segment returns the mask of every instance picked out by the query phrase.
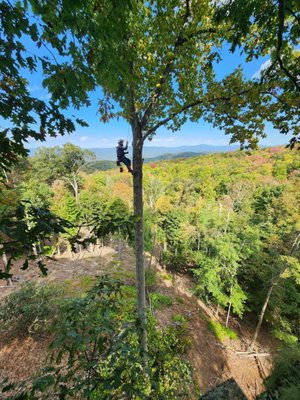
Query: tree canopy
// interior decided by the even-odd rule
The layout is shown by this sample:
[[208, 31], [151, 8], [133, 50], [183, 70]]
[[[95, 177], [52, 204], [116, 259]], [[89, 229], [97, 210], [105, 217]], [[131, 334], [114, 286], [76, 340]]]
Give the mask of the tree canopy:
[[[299, 87], [297, 71], [299, 52], [297, 48], [299, 33], [299, 7], [295, 1], [248, 1], [246, 9], [243, 1], [213, 2], [205, 0], [191, 1], [128, 1], [108, 2], [89, 2], [84, 4], [71, 1], [58, 2], [32, 1], [31, 5], [34, 13], [41, 17], [41, 39], [62, 56], [58, 63], [44, 62], [45, 85], [52, 94], [52, 98], [63, 106], [89, 104], [88, 92], [100, 86], [103, 92], [99, 94], [101, 119], [105, 122], [113, 117], [124, 116], [132, 125], [136, 119], [143, 132], [143, 138], [150, 138], [160, 126], [164, 125], [175, 131], [189, 118], [196, 120], [203, 117], [232, 135], [232, 140], [255, 146], [260, 136], [264, 136], [264, 122], [269, 121], [283, 133], [293, 133], [296, 137], [299, 132]], [[231, 53], [240, 51], [249, 63], [254, 58], [269, 56], [270, 60], [258, 79], [246, 79], [241, 68], [233, 71], [220, 80], [216, 75], [214, 66], [221, 61], [223, 47], [229, 44]]]

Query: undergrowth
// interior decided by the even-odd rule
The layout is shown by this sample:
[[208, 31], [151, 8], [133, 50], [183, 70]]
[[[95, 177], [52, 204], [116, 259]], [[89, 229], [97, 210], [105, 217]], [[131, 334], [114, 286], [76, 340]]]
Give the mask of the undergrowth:
[[160, 309], [163, 307], [168, 306], [172, 306], [173, 303], [171, 297], [159, 293], [153, 292], [155, 293], [150, 293], [150, 298], [151, 304], [153, 309]]
[[231, 329], [227, 327], [225, 327], [220, 323], [216, 321], [211, 320], [208, 322], [208, 326], [211, 331], [215, 335], [218, 340], [222, 341], [226, 339], [227, 338], [229, 338], [233, 340], [237, 339], [237, 334]]
[[[160, 400], [179, 399], [189, 399], [192, 383], [190, 366], [181, 356], [187, 350], [188, 339], [186, 324], [170, 325], [163, 329], [159, 329], [154, 318], [148, 315], [148, 370], [145, 374], [142, 357], [140, 353], [139, 338], [136, 322], [136, 287], [128, 286], [108, 276], [101, 276], [83, 296], [69, 296], [64, 293], [64, 287], [70, 290], [71, 282], [57, 289], [52, 285], [40, 287], [32, 284], [22, 287], [21, 291], [8, 298], [9, 309], [19, 322], [25, 322], [23, 311], [25, 308], [33, 321], [42, 310], [49, 319], [53, 340], [50, 348], [51, 354], [48, 365], [39, 372], [34, 379], [15, 385], [6, 385], [3, 390], [9, 392], [13, 389], [15, 399], [66, 399], [80, 398], [93, 400], [146, 399]], [[169, 303], [167, 296], [159, 295], [159, 301]]]
[[62, 285], [46, 284], [48, 285], [39, 285], [32, 283], [24, 283], [21, 287], [19, 291], [13, 293], [5, 299], [4, 304], [0, 310], [0, 332], [9, 331], [17, 333], [20, 336], [37, 333], [41, 333], [48, 330], [49, 326], [54, 315], [58, 314], [63, 294], [63, 290]]

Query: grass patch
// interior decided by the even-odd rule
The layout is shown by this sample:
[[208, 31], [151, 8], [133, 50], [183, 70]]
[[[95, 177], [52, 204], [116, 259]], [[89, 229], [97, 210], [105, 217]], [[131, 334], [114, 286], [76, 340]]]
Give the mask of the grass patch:
[[122, 295], [123, 293], [124, 297], [131, 298], [135, 298], [136, 296], [136, 287], [134, 286], [126, 285], [122, 285]]
[[66, 279], [63, 284], [64, 296], [77, 297], [79, 293], [80, 294], [82, 295], [92, 288], [91, 287], [95, 284], [97, 278], [93, 276], [80, 276], [73, 279]]
[[172, 281], [172, 276], [170, 274], [163, 272], [158, 275], [160, 275], [162, 279], [170, 281]]
[[180, 314], [174, 314], [172, 317], [172, 319], [175, 323], [180, 324], [185, 326], [187, 323], [187, 319], [183, 316]]
[[159, 309], [165, 306], [170, 306], [173, 304], [172, 300], [169, 296], [158, 293], [151, 293], [150, 296], [151, 303], [153, 308], [155, 309]]
[[184, 304], [185, 301], [184, 300], [181, 296], [176, 296], [176, 299], [177, 303], [182, 304]]
[[208, 322], [208, 326], [211, 332], [221, 341], [222, 341], [228, 337], [229, 338], [233, 340], [237, 339], [237, 334], [232, 329], [224, 327], [223, 325], [216, 321], [211, 320]]
[[135, 279], [135, 272], [129, 271], [113, 271], [111, 274], [114, 279], [122, 280], [129, 279]]
[[156, 285], [156, 274], [155, 272], [150, 270], [146, 270], [145, 273], [145, 281], [146, 287], [151, 287]]

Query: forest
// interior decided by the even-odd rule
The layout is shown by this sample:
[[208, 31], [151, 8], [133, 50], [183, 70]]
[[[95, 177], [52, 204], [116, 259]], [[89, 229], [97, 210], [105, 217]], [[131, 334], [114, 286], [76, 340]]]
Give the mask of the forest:
[[[300, 139], [299, 66], [300, 8], [297, 0], [133, 0], [0, 0], [0, 351], [0, 389], [3, 399], [217, 399], [298, 399], [300, 387], [299, 332], [299, 246], [299, 147]], [[167, 130], [172, 138], [185, 131], [189, 123], [213, 127], [212, 136], [227, 135], [229, 144], [238, 144], [240, 150], [219, 154], [144, 162], [145, 144]], [[108, 130], [112, 122], [128, 130], [132, 148], [132, 169], [119, 172], [112, 164], [97, 160], [93, 151], [80, 148], [75, 139], [83, 131]], [[282, 146], [263, 148], [258, 147], [269, 134], [281, 136]], [[31, 157], [28, 149], [32, 144], [39, 148]], [[62, 145], [51, 147], [57, 138]]]
[[[296, 150], [290, 150], [283, 147], [271, 147], [250, 152], [240, 151], [144, 164], [145, 229], [145, 248], [149, 255], [148, 279], [153, 279], [156, 263], [165, 266], [166, 274], [188, 276], [192, 283], [193, 293], [213, 311], [215, 324], [212, 328], [219, 339], [230, 332], [234, 338], [237, 332], [233, 321], [252, 321], [249, 348], [256, 349], [261, 321], [269, 333], [279, 340], [275, 347], [294, 348], [291, 358], [287, 361], [288, 369], [297, 361], [299, 334], [300, 305], [299, 284], [299, 251], [296, 245], [299, 240], [300, 194], [300, 153]], [[113, 242], [117, 252], [124, 252], [124, 243], [133, 246], [132, 229], [133, 225], [132, 178], [130, 174], [120, 174], [117, 168], [88, 174], [84, 171], [93, 158], [93, 153], [71, 144], [67, 144], [62, 147], [40, 148], [33, 157], [21, 161], [2, 183], [1, 218], [13, 221], [20, 203], [25, 208], [22, 222], [27, 224], [27, 232], [36, 228], [31, 222], [30, 207], [34, 207], [35, 212], [46, 213], [60, 219], [64, 226], [63, 230], [50, 239], [41, 235], [36, 245], [41, 260], [47, 265], [49, 259], [74, 247], [75, 255], [94, 247], [93, 231], [97, 230], [97, 241], [101, 240], [103, 246]], [[13, 293], [8, 297], [0, 314], [3, 327], [7, 328], [19, 324], [19, 329], [25, 330], [29, 323], [24, 318], [21, 301], [30, 301], [30, 296], [46, 296], [40, 303], [52, 301], [50, 293], [34, 293], [35, 287], [21, 286], [22, 297], [13, 299]], [[154, 307], [172, 304], [171, 297], [154, 292], [149, 295]], [[299, 381], [290, 378], [288, 389], [298, 393]], [[47, 324], [53, 317], [47, 305], [44, 311]], [[188, 341], [188, 333], [183, 323], [178, 334], [184, 335]], [[174, 387], [165, 393], [166, 398], [175, 398]], [[109, 291], [115, 291], [116, 282], [106, 282]], [[28, 308], [34, 314], [27, 316], [35, 327], [34, 315], [38, 310]], [[128, 319], [128, 310], [119, 311], [124, 319]], [[36, 323], [36, 331], [48, 329]], [[124, 281], [124, 275], [119, 272], [114, 276]], [[69, 352], [67, 342], [59, 345]], [[70, 327], [60, 326], [65, 335]], [[73, 352], [80, 352], [75, 341]], [[109, 293], [107, 301], [112, 301]], [[171, 376], [176, 381], [173, 370]], [[174, 356], [173, 362], [178, 362]]]

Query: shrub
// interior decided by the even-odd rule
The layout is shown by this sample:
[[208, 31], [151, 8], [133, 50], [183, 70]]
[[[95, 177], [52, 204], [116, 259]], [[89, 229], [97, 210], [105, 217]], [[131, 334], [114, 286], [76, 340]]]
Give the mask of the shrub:
[[168, 296], [158, 293], [151, 293], [150, 296], [150, 298], [153, 309], [158, 309], [162, 307], [163, 306], [171, 306], [172, 304], [172, 299]]
[[299, 344], [293, 344], [282, 348], [275, 360], [275, 364], [273, 372], [266, 380], [265, 385], [267, 389], [265, 393], [258, 397], [258, 399], [263, 400], [279, 399], [282, 400], [298, 400], [300, 391], [300, 348]]
[[174, 339], [176, 342], [176, 350], [179, 354], [182, 353], [182, 354], [186, 352], [191, 343], [191, 341], [189, 337], [188, 326], [188, 321], [185, 317], [180, 314], [176, 314], [172, 316], [174, 323], [174, 324], [168, 328], [168, 330], [169, 334], [173, 335], [174, 333], [175, 337]]
[[150, 270], [146, 270], [145, 273], [145, 281], [146, 287], [152, 287], [156, 285], [156, 275], [155, 271]]
[[182, 324], [183, 325], [187, 323], [187, 321], [185, 317], [180, 314], [176, 314], [172, 316], [173, 321], [179, 324]]
[[172, 275], [164, 272], [161, 272], [160, 274], [161, 278], [165, 280], [172, 281], [173, 277], [172, 279]]
[[87, 398], [91, 400], [124, 399], [151, 399], [156, 400], [184, 398], [190, 398], [189, 393], [191, 381], [190, 369], [188, 363], [182, 360], [178, 355], [182, 350], [180, 331], [171, 326], [163, 331], [157, 329], [155, 320], [149, 315], [148, 330], [148, 352], [149, 364], [148, 373], [144, 372], [136, 325], [128, 320], [124, 304], [128, 295], [130, 299], [133, 293], [130, 289], [124, 296], [121, 283], [103, 275], [84, 298], [72, 298], [65, 302], [62, 308], [61, 315], [54, 324], [55, 339], [51, 346], [52, 351], [51, 364], [31, 384], [25, 383], [18, 391], [18, 398], [42, 399], [51, 398], [60, 399]]
[[48, 328], [49, 324], [59, 307], [59, 303], [62, 295], [62, 288], [53, 284], [49, 284], [41, 286], [33, 283], [26, 283], [21, 286], [19, 291], [13, 293], [6, 298], [4, 305], [0, 310], [0, 328], [4, 330], [16, 331], [18, 334], [23, 335], [30, 333], [40, 333]]

